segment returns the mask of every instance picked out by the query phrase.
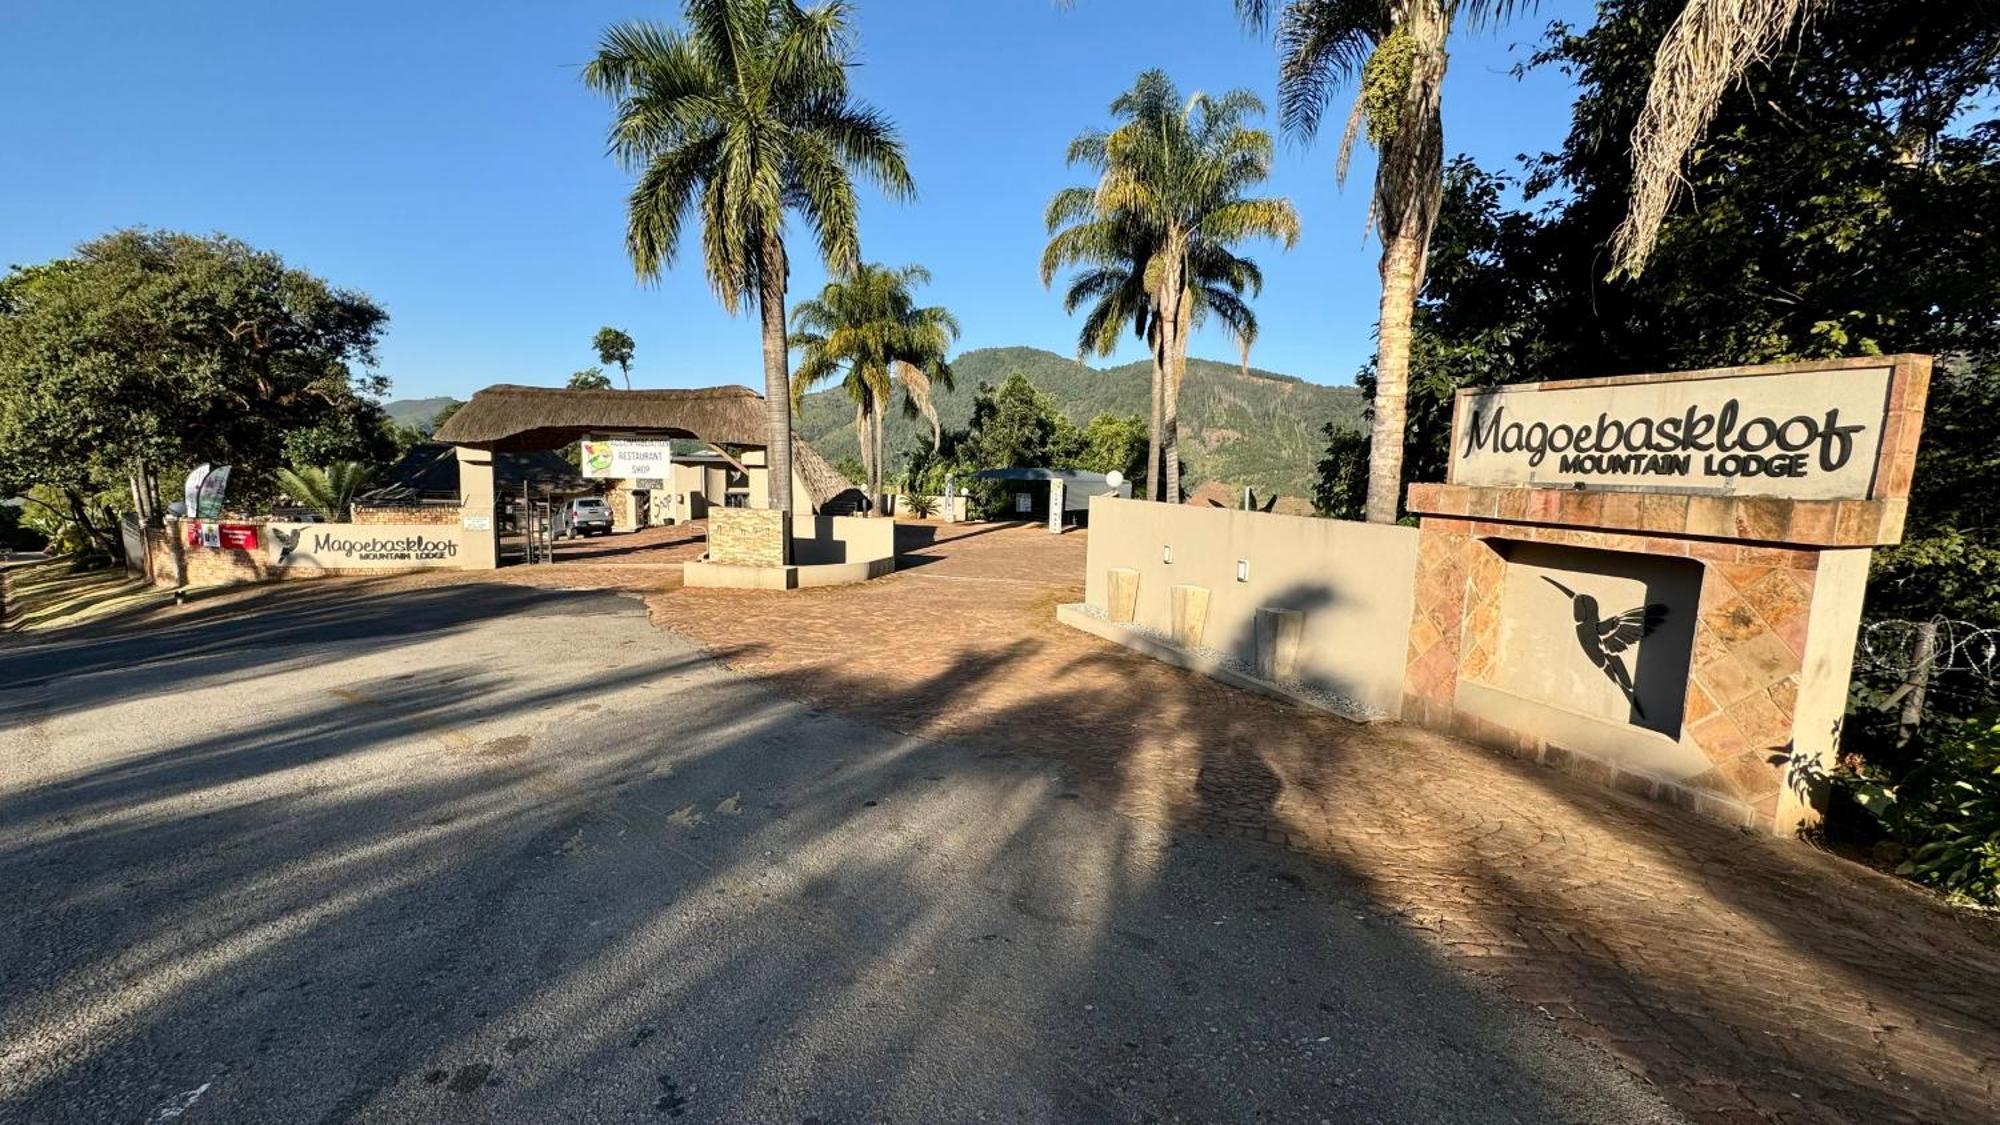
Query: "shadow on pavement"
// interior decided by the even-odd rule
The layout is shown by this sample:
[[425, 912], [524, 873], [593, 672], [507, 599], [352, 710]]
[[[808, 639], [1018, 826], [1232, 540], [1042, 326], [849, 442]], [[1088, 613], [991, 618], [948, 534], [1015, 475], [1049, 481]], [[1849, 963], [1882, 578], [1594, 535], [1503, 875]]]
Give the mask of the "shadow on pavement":
[[[1079, 682], [989, 713], [942, 743], [792, 702], [807, 684], [793, 675], [731, 676], [666, 644], [558, 669], [524, 691], [498, 651], [424, 669], [424, 644], [475, 630], [493, 592], [459, 587], [380, 595], [358, 626], [311, 618], [320, 645], [398, 644], [413, 660], [411, 672], [357, 679], [275, 637], [326, 607], [288, 601], [135, 641], [153, 664], [138, 692], [164, 701], [191, 686], [308, 676], [326, 701], [248, 732], [164, 720], [145, 750], [11, 794], [0, 836], [0, 875], [24, 921], [0, 938], [7, 988], [0, 998], [0, 1115], [28, 1120], [138, 1119], [192, 1097], [218, 1119], [491, 1118], [533, 1120], [685, 1115], [694, 1120], [937, 1120], [978, 1114], [1031, 1120], [1666, 1120], [1664, 1108], [1600, 1059], [1504, 1006], [1371, 903], [1365, 875], [1272, 849], [1182, 832], [1220, 814], [1199, 785], [1185, 808], [1165, 779], [1217, 767], [1152, 742], [1139, 725], [1101, 749], [1129, 791], [1154, 786], [1168, 819], [1133, 818], [1077, 797], [1101, 777], [1007, 748], [1108, 704]], [[1027, 638], [896, 687], [818, 674], [810, 683], [905, 714], [1002, 678]], [[514, 614], [552, 622], [585, 611], [631, 615], [631, 644], [652, 637], [633, 603], [520, 590]], [[45, 667], [46, 716], [89, 705], [63, 696], [97, 687]], [[1261, 725], [1246, 723], [1217, 744], [1233, 756], [1258, 755]], [[87, 642], [64, 656], [92, 673], [117, 663]]]

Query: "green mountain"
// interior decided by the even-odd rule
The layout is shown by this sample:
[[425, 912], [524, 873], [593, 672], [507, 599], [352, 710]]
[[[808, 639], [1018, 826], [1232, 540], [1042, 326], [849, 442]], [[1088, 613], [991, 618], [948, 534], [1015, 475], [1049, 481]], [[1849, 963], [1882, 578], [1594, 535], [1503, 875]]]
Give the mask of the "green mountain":
[[[1361, 429], [1363, 402], [1357, 388], [1324, 386], [1287, 375], [1190, 357], [1181, 397], [1181, 451], [1189, 473], [1183, 488], [1191, 492], [1207, 480], [1254, 487], [1258, 493], [1310, 498], [1313, 475], [1325, 445], [1322, 428], [1328, 420]], [[1101, 411], [1145, 416], [1149, 408], [1151, 367], [1148, 360], [1100, 370], [1039, 348], [1013, 347], [971, 350], [954, 359], [955, 391], [938, 393], [937, 408], [946, 429], [963, 427], [970, 417], [973, 395], [981, 382], [997, 385], [1017, 370], [1054, 399], [1069, 418], [1081, 426]], [[851, 399], [837, 387], [805, 396], [797, 423], [801, 435], [830, 460], [858, 456]], [[906, 419], [898, 408], [889, 415], [890, 472], [900, 467], [905, 452], [930, 439], [928, 425], [922, 419]]]
[[448, 396], [426, 398], [392, 400], [383, 404], [384, 411], [392, 421], [401, 426], [426, 427], [439, 411], [460, 401]]

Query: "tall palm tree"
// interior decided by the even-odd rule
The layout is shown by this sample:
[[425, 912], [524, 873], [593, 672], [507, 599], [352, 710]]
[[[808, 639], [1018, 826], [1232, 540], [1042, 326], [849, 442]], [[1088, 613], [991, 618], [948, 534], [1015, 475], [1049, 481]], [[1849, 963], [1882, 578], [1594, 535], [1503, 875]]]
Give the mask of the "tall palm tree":
[[1613, 237], [1614, 275], [1639, 276], [1657, 240], [1659, 229], [1683, 182], [1682, 165], [1719, 110], [1722, 99], [1752, 65], [1768, 57], [1824, 0], [1689, 0], [1658, 48], [1645, 104], [1631, 137], [1633, 180], [1628, 213]]
[[[1078, 338], [1078, 357], [1112, 355], [1127, 326], [1147, 345], [1154, 372], [1154, 400], [1148, 435], [1152, 445], [1146, 497], [1154, 500], [1164, 495], [1164, 480], [1159, 470], [1162, 384], [1161, 374], [1166, 368], [1160, 317], [1144, 283], [1150, 247], [1130, 224], [1110, 224], [1098, 233], [1107, 237], [1094, 259], [1097, 263], [1073, 275], [1064, 295], [1064, 311], [1070, 313], [1086, 310]], [[1254, 261], [1210, 244], [1193, 261], [1191, 329], [1200, 327], [1211, 313], [1225, 325], [1237, 341], [1245, 371], [1258, 330], [1257, 320], [1244, 295], [1261, 293], [1262, 275]]]
[[795, 211], [813, 233], [829, 269], [847, 270], [859, 263], [857, 173], [899, 200], [915, 195], [901, 144], [886, 117], [849, 97], [849, 8], [838, 0], [805, 9], [791, 0], [683, 0], [683, 30], [648, 22], [621, 23], [606, 32], [582, 80], [615, 104], [608, 149], [639, 176], [628, 201], [627, 251], [640, 278], [655, 281], [676, 255], [686, 219], [699, 221], [705, 272], [724, 308], [733, 314], [748, 300], [756, 303], [762, 328], [771, 506], [788, 512], [792, 505], [792, 421], [785, 308], [788, 264], [784, 235], [785, 211]]
[[1447, 63], [1446, 42], [1461, 13], [1476, 25], [1499, 22], [1511, 14], [1517, 0], [1235, 0], [1239, 16], [1259, 33], [1275, 22], [1278, 49], [1280, 117], [1287, 132], [1307, 140], [1315, 136], [1327, 104], [1338, 88], [1352, 81], [1359, 87], [1336, 157], [1336, 177], [1343, 182], [1353, 143], [1363, 128], [1379, 157], [1369, 219], [1382, 242], [1378, 346], [1366, 517], [1371, 522], [1395, 522], [1400, 505], [1412, 320], [1442, 192], [1443, 162], [1441, 87]]
[[[1273, 142], [1267, 132], [1244, 125], [1245, 119], [1263, 112], [1263, 103], [1245, 89], [1213, 97], [1198, 92], [1184, 101], [1164, 71], [1148, 70], [1110, 105], [1117, 128], [1083, 133], [1069, 146], [1068, 161], [1093, 168], [1100, 174], [1095, 188], [1073, 187], [1057, 193], [1045, 217], [1052, 236], [1041, 262], [1045, 285], [1065, 266], [1136, 267], [1153, 318], [1143, 330], [1156, 337], [1155, 412], [1149, 478], [1164, 484], [1164, 500], [1179, 501], [1178, 408], [1189, 338], [1197, 313], [1205, 307], [1200, 273], [1237, 259], [1229, 247], [1250, 238], [1271, 238], [1290, 248], [1298, 239], [1298, 217], [1286, 199], [1245, 195], [1269, 176]], [[1232, 311], [1239, 306], [1240, 285], [1220, 295]]]
[[855, 403], [857, 436], [873, 512], [881, 512], [886, 459], [884, 414], [897, 389], [902, 390], [905, 413], [928, 418], [932, 426], [934, 450], [941, 442], [941, 429], [932, 396], [933, 383], [949, 389], [954, 381], [947, 354], [960, 329], [957, 320], [943, 307], [918, 307], [911, 290], [932, 280], [928, 270], [914, 265], [896, 269], [871, 262], [830, 280], [817, 298], [801, 303], [793, 312], [794, 342], [802, 354], [792, 378], [791, 393], [795, 401], [815, 385], [839, 375]]

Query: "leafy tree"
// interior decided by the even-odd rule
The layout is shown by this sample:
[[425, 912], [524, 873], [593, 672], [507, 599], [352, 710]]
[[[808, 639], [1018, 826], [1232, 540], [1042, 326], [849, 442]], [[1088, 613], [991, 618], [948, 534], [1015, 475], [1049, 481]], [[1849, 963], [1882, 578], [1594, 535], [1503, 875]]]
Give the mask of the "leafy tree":
[[1370, 434], [1328, 422], [1324, 428], [1327, 441], [1326, 453], [1318, 464], [1312, 499], [1316, 514], [1337, 519], [1358, 520], [1365, 516], [1367, 491]]
[[1050, 201], [1045, 218], [1052, 235], [1040, 267], [1044, 285], [1068, 265], [1086, 267], [1065, 296], [1068, 309], [1095, 303], [1082, 333], [1087, 349], [1101, 351], [1130, 322], [1154, 349], [1157, 440], [1150, 442], [1149, 464], [1163, 464], [1157, 482], [1149, 471], [1148, 491], [1179, 502], [1178, 412], [1189, 336], [1198, 318], [1211, 313], [1230, 326], [1246, 355], [1256, 333], [1255, 318], [1239, 295], [1262, 282], [1253, 263], [1234, 254], [1234, 245], [1251, 238], [1271, 238], [1290, 248], [1298, 237], [1298, 217], [1287, 200], [1244, 194], [1268, 178], [1272, 149], [1270, 134], [1243, 123], [1263, 111], [1263, 103], [1247, 90], [1233, 90], [1216, 99], [1198, 93], [1184, 101], [1164, 71], [1148, 70], [1110, 105], [1120, 124], [1109, 132], [1090, 130], [1072, 141], [1067, 160], [1099, 172], [1096, 186], [1065, 188]]
[[880, 511], [886, 456], [884, 413], [897, 387], [902, 388], [905, 412], [926, 417], [932, 425], [934, 449], [943, 440], [931, 392], [933, 381], [950, 390], [954, 381], [946, 353], [960, 330], [957, 320], [943, 307], [918, 307], [910, 290], [930, 280], [930, 274], [919, 265], [894, 269], [878, 264], [865, 264], [828, 282], [817, 297], [800, 304], [793, 312], [794, 344], [803, 352], [790, 389], [794, 404], [815, 385], [839, 375], [855, 406], [855, 426], [871, 511]]
[[466, 404], [462, 402], [451, 402], [437, 411], [428, 424], [429, 434], [434, 434], [445, 425], [448, 420], [460, 409]]
[[567, 388], [573, 390], [608, 390], [612, 388], [611, 381], [601, 368], [593, 367], [574, 372], [567, 380]]
[[978, 468], [1041, 467], [1069, 467], [1082, 451], [1082, 436], [1051, 397], [1034, 387], [1023, 374], [1013, 373], [997, 388], [982, 386], [975, 397], [966, 443], [968, 459]]
[[275, 482], [284, 494], [306, 506], [328, 521], [339, 522], [348, 519], [354, 498], [373, 475], [372, 467], [356, 462], [341, 462], [322, 467], [280, 468], [274, 476]]
[[386, 389], [386, 380], [368, 371], [387, 315], [367, 298], [285, 265], [278, 256], [224, 237], [124, 229], [84, 244], [70, 258], [11, 270], [0, 282], [0, 491], [15, 493], [37, 484], [55, 489], [84, 533], [113, 556], [121, 549], [98, 498], [111, 491], [149, 519], [158, 513], [161, 475], [173, 482], [184, 468], [198, 461], [234, 464], [239, 479], [254, 486], [284, 461], [303, 452], [367, 458], [387, 453], [380, 408], [368, 399]]
[[915, 194], [900, 142], [886, 117], [849, 97], [849, 10], [839, 2], [805, 9], [790, 0], [683, 0], [683, 30], [646, 22], [623, 23], [608, 30], [582, 76], [586, 85], [615, 103], [609, 142], [612, 153], [639, 175], [628, 202], [627, 251], [640, 278], [652, 280], [673, 262], [687, 218], [699, 221], [706, 275], [726, 310], [733, 313], [747, 301], [757, 305], [762, 328], [772, 505], [791, 510], [792, 417], [785, 310], [788, 264], [784, 235], [786, 211], [796, 212], [814, 234], [822, 258], [835, 273], [853, 269], [860, 262], [855, 174], [869, 178], [895, 199]]
[[631, 337], [621, 330], [607, 326], [600, 329], [593, 338], [593, 346], [602, 364], [617, 364], [625, 381], [625, 389], [630, 390], [631, 384], [629, 372], [631, 361], [635, 353], [635, 344]]
[[[1600, 374], [1916, 351], [1939, 357], [1903, 544], [1876, 553], [1866, 609], [1871, 619], [1924, 622], [1933, 616], [2000, 626], [2000, 453], [2000, 240], [1970, 234], [2000, 228], [2000, 128], [1989, 112], [2000, 86], [2000, 26], [1969, 0], [1854, 0], [1825, 9], [1725, 96], [1685, 169], [1688, 193], [1665, 209], [1643, 274], [1604, 279], [1618, 231], [1632, 216], [1631, 137], [1640, 123], [1648, 77], [1684, 6], [1676, 0], [1611, 0], [1587, 31], [1557, 26], [1535, 63], [1564, 67], [1580, 88], [1564, 148], [1531, 163], [1524, 187], [1540, 211], [1510, 211], [1500, 205], [1499, 179], [1463, 164], [1452, 169], [1417, 319], [1413, 351], [1411, 449], [1442, 461], [1451, 388], [1565, 374]], [[1988, 679], [1945, 672], [1916, 693], [1901, 671], [1861, 668], [1842, 738], [1857, 786], [1914, 784], [1886, 828], [1900, 840], [1933, 840], [1956, 815], [1917, 794], [1986, 783], [1964, 772], [1977, 757], [1958, 721], [2000, 704]]]
[[1136, 480], [1143, 467], [1149, 438], [1147, 419], [1137, 415], [1101, 413], [1091, 418], [1081, 430], [1074, 466], [1088, 471], [1104, 473], [1118, 472], [1128, 480]]
[[1367, 517], [1372, 522], [1395, 522], [1401, 504], [1406, 396], [1410, 371], [1412, 324], [1443, 184], [1443, 135], [1440, 105], [1450, 31], [1461, 12], [1475, 24], [1497, 22], [1512, 12], [1511, 0], [1239, 0], [1236, 9], [1248, 25], [1260, 31], [1275, 23], [1280, 62], [1278, 99], [1285, 128], [1297, 137], [1312, 139], [1335, 88], [1353, 82], [1358, 88], [1336, 159], [1336, 178], [1343, 181], [1352, 144], [1363, 127], [1379, 158], [1369, 218], [1382, 240], [1380, 316]]

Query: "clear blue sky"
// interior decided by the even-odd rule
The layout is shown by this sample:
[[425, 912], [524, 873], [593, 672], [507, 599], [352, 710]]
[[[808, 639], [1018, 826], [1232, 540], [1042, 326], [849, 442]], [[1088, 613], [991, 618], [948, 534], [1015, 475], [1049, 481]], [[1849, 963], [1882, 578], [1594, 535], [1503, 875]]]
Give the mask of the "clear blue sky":
[[[635, 0], [365, 0], [325, 6], [254, 0], [100, 3], [77, 0], [0, 0], [0, 263], [37, 263], [120, 225], [231, 233], [385, 305], [392, 317], [381, 355], [396, 396], [459, 395], [496, 381], [550, 385], [595, 362], [587, 343], [600, 324], [620, 325], [637, 339], [636, 386], [762, 385], [754, 320], [724, 315], [700, 278], [698, 245], [660, 286], [637, 285], [622, 250], [625, 174], [602, 154], [607, 109], [576, 78], [604, 26], [628, 18], [675, 19], [676, 4]], [[1270, 47], [1240, 32], [1227, 0], [1082, 0], [1065, 10], [1048, 0], [858, 0], [859, 94], [899, 123], [921, 196], [910, 205], [864, 200], [863, 247], [870, 260], [927, 265], [937, 277], [926, 296], [960, 314], [966, 347], [1026, 344], [1071, 353], [1075, 327], [1037, 278], [1042, 206], [1055, 189], [1083, 177], [1064, 168], [1062, 150], [1142, 68], [1163, 66], [1185, 90], [1248, 86], [1271, 101], [1275, 67]], [[1331, 142], [1306, 149], [1283, 143], [1272, 188], [1299, 206], [1305, 234], [1295, 251], [1256, 250], [1267, 277], [1255, 363], [1325, 383], [1347, 383], [1373, 349], [1377, 245], [1361, 241], [1372, 159], [1359, 153], [1344, 192], [1333, 185]], [[1550, 19], [1589, 22], [1586, 0], [1549, 0], [1505, 29], [1459, 35], [1445, 91], [1447, 147], [1495, 168], [1561, 143], [1571, 89], [1552, 71], [1519, 82], [1507, 73]], [[795, 254], [794, 295], [817, 290], [824, 273], [806, 253]], [[1195, 353], [1229, 358], [1227, 340], [1198, 338]]]

